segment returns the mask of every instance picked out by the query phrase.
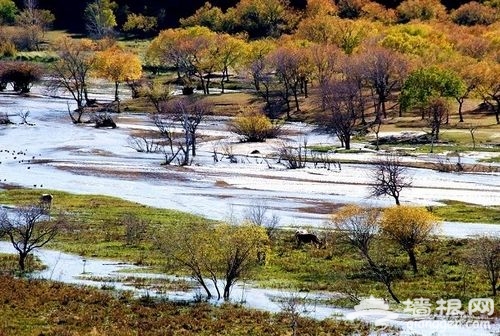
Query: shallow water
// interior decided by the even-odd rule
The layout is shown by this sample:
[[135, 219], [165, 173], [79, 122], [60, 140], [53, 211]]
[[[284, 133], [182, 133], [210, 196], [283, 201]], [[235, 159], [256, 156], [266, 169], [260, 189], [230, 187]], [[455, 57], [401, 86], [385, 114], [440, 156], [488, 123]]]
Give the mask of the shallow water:
[[[368, 197], [369, 165], [342, 165], [340, 169], [316, 169], [311, 166], [301, 170], [288, 170], [270, 160], [273, 169], [269, 169], [263, 159], [247, 154], [256, 149], [263, 154], [275, 151], [280, 142], [273, 140], [259, 144], [243, 144], [227, 131], [221, 120], [209, 120], [200, 127], [200, 135], [225, 137], [221, 139], [199, 143], [197, 156], [192, 166], [184, 168], [162, 166], [163, 155], [153, 153], [139, 153], [131, 148], [128, 139], [133, 130], [155, 129], [147, 116], [122, 114], [115, 116], [118, 129], [96, 129], [89, 125], [72, 125], [67, 114], [67, 104], [72, 100], [42, 96], [37, 98], [22, 98], [12, 95], [0, 95], [0, 112], [8, 112], [17, 123], [16, 114], [22, 111], [31, 111], [28, 120], [36, 126], [16, 125], [0, 127], [0, 181], [27, 187], [62, 190], [75, 193], [111, 195], [152, 206], [179, 210], [202, 215], [215, 219], [241, 218], [250, 207], [263, 203], [269, 210], [269, 214], [278, 215], [281, 226], [323, 226], [328, 217], [328, 205], [342, 203], [354, 203], [379, 206], [390, 206], [393, 202], [390, 198], [374, 199]], [[453, 174], [412, 168], [409, 172], [414, 186], [403, 190], [401, 198], [404, 203], [424, 205], [439, 205], [440, 200], [448, 199], [487, 205], [500, 204], [500, 174]], [[336, 140], [313, 132], [311, 128], [302, 124], [288, 124], [287, 128], [296, 133], [307, 133], [308, 144], [331, 143]], [[239, 163], [232, 164], [225, 160], [214, 164], [212, 156], [214, 148], [220, 149], [226, 143], [238, 155]], [[338, 154], [339, 158], [364, 155], [367, 160], [375, 159], [376, 153], [360, 154]], [[288, 141], [297, 141], [300, 136], [293, 136]]]

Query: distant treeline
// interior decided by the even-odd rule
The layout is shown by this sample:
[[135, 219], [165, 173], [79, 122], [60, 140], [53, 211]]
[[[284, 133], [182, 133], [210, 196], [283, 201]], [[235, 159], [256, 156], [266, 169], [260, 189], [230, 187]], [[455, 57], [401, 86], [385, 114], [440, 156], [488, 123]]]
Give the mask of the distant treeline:
[[[205, 0], [190, 0], [186, 1], [164, 0], [113, 0], [118, 4], [118, 8], [115, 14], [119, 25], [125, 21], [128, 13], [140, 13], [158, 18], [159, 28], [174, 27], [178, 26], [180, 18], [189, 16], [193, 13], [207, 1]], [[50, 10], [56, 17], [54, 28], [59, 29], [65, 29], [74, 32], [85, 32], [85, 26], [83, 14], [85, 8], [92, 0], [71, 1], [65, 0], [38, 0], [39, 7]], [[225, 9], [234, 6], [239, 0], [212, 0], [212, 5]], [[449, 8], [457, 8], [468, 0], [442, 0], [442, 3]], [[388, 7], [396, 7], [402, 0], [381, 0], [376, 1]], [[291, 0], [290, 2], [295, 8], [300, 9], [305, 7], [307, 0]], [[22, 8], [24, 0], [15, 0], [18, 7]]]

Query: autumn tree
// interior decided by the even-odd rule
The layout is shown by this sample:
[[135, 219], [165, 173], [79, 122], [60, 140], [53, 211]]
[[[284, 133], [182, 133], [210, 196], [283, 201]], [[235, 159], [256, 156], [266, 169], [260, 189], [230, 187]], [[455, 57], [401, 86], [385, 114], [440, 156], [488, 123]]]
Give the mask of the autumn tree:
[[243, 63], [244, 66], [249, 78], [257, 93], [266, 102], [265, 110], [270, 118], [276, 118], [281, 112], [281, 102], [276, 99], [275, 91], [278, 89], [277, 79], [273, 72], [273, 64], [269, 61], [270, 55], [275, 46], [274, 42], [270, 40], [265, 39], [250, 42], [248, 45], [246, 54]]
[[251, 224], [243, 224], [235, 226], [224, 224], [215, 225], [207, 223], [188, 223], [168, 229], [159, 239], [163, 250], [170, 261], [177, 265], [185, 268], [206, 292], [208, 299], [214, 296], [208, 283], [211, 282], [216, 292], [217, 299], [229, 300], [231, 289], [237, 281], [258, 265], [257, 255], [261, 251], [265, 251], [268, 243], [268, 239], [265, 228]]
[[168, 29], [163, 31], [153, 40], [148, 49], [147, 56], [150, 62], [157, 62], [165, 66], [173, 66], [177, 71], [178, 79], [184, 81], [186, 86], [190, 86], [193, 76], [197, 78], [205, 94], [209, 94], [209, 87], [211, 78], [210, 74], [216, 70], [217, 66], [217, 60], [215, 56], [218, 54], [216, 40], [216, 34], [205, 27], [199, 27], [197, 26], [184, 29]]
[[228, 27], [227, 32], [232, 33], [236, 33], [243, 32], [247, 33], [249, 37], [253, 39], [265, 37], [271, 37], [275, 38], [281, 36], [282, 34], [291, 32], [298, 22], [298, 16], [291, 8], [288, 0], [241, 0], [233, 7], [228, 9], [225, 15], [225, 23]]
[[476, 71], [479, 69], [480, 65], [469, 57], [462, 57], [460, 56], [450, 60], [447, 64], [448, 67], [457, 73], [460, 78], [462, 82], [462, 88], [456, 91], [453, 97], [458, 105], [458, 110], [459, 122], [464, 122], [463, 109], [464, 104], [466, 99], [471, 97], [481, 81], [482, 76], [480, 71]]
[[425, 64], [435, 64], [448, 57], [453, 48], [447, 35], [435, 25], [419, 22], [413, 22], [401, 25], [395, 25], [388, 28], [380, 42], [382, 46], [407, 55], [425, 60]]
[[136, 54], [122, 50], [116, 46], [114, 46], [103, 51], [97, 52], [95, 55], [94, 68], [98, 77], [102, 77], [114, 82], [115, 86], [115, 102], [117, 102], [118, 112], [120, 112], [119, 95], [118, 93], [119, 83], [126, 81], [131, 81], [138, 80], [142, 75], [142, 67], [140, 59]]
[[407, 176], [407, 168], [402, 163], [400, 157], [396, 154], [388, 154], [387, 156], [376, 161], [371, 169], [370, 176], [372, 183], [369, 188], [370, 190], [370, 196], [374, 197], [378, 197], [386, 195], [394, 198], [396, 205], [400, 205], [400, 194], [403, 189], [412, 185], [411, 178]]
[[479, 63], [475, 69], [476, 73], [480, 75], [480, 80], [477, 86], [476, 90], [481, 97], [491, 109], [494, 112], [497, 124], [500, 124], [500, 82], [498, 79], [498, 74], [500, 71], [500, 65], [498, 62], [490, 61], [484, 61]]
[[62, 89], [70, 93], [77, 106], [77, 116], [70, 115], [74, 123], [82, 123], [81, 118], [84, 112], [85, 103], [88, 99], [87, 83], [95, 60], [94, 54], [95, 44], [89, 39], [74, 40], [68, 37], [64, 37], [57, 42], [58, 60], [51, 64], [51, 78], [48, 89], [53, 92]]
[[86, 22], [86, 28], [89, 35], [93, 38], [100, 39], [109, 36], [113, 34], [113, 30], [117, 25], [116, 18], [113, 10], [117, 7], [116, 3], [109, 0], [95, 0], [87, 5], [85, 9], [84, 15]]
[[19, 257], [18, 261], [20, 271], [23, 272], [26, 270], [26, 261], [28, 257], [33, 251], [42, 247], [51, 241], [58, 234], [59, 226], [57, 222], [49, 220], [46, 215], [46, 208], [36, 205], [29, 205], [15, 210], [13, 215], [4, 210], [0, 211], [0, 231], [8, 237], [14, 248], [17, 252]]
[[337, 231], [341, 233], [341, 238], [354, 247], [357, 248], [364, 258], [371, 264], [375, 264], [370, 255], [370, 248], [372, 243], [379, 231], [379, 221], [380, 211], [374, 208], [363, 208], [357, 205], [350, 205], [342, 208], [337, 212], [331, 216], [330, 222]]
[[28, 93], [34, 83], [38, 82], [42, 77], [42, 68], [38, 65], [33, 63], [27, 62], [14, 61], [10, 62], [2, 62], [0, 73], [0, 83], [4, 83], [1, 87], [6, 86], [9, 82], [12, 86], [14, 91], [21, 93]]
[[186, 27], [201, 26], [209, 28], [211, 31], [218, 32], [223, 31], [227, 28], [225, 24], [225, 17], [223, 11], [218, 7], [214, 6], [209, 2], [205, 2], [203, 6], [197, 9], [194, 14], [186, 18], [182, 18], [179, 20], [181, 27], [186, 28]]
[[333, 1], [327, 0], [307, 0], [306, 9], [306, 16], [309, 17], [318, 17], [336, 14], [337, 10], [337, 8]]
[[376, 118], [382, 117], [387, 118], [386, 109], [386, 103], [392, 93], [401, 87], [408, 72], [409, 66], [408, 61], [400, 54], [384, 48], [369, 48], [361, 55], [362, 63], [361, 65], [363, 76], [366, 81], [375, 94], [375, 110]]
[[337, 37], [339, 36], [338, 32], [339, 30], [336, 23], [340, 20], [328, 15], [317, 15], [315, 16], [307, 17], [299, 22], [295, 35], [298, 39], [302, 39], [322, 45], [339, 45]]
[[358, 250], [367, 263], [370, 270], [378, 281], [383, 283], [392, 298], [398, 303], [400, 302], [392, 287], [397, 275], [385, 262], [378, 262], [373, 257], [373, 245], [380, 228], [379, 220], [380, 210], [373, 208], [362, 208], [356, 205], [350, 205], [342, 208], [331, 216], [330, 223], [340, 236], [340, 239]]
[[360, 93], [359, 88], [353, 81], [343, 80], [334, 80], [321, 87], [321, 95], [326, 107], [325, 111], [318, 113], [317, 118], [318, 124], [328, 133], [336, 135], [345, 149], [350, 149], [351, 137], [360, 120], [364, 105], [364, 99]]
[[[365, 88], [367, 85], [367, 75], [365, 65], [365, 55], [356, 53], [358, 54], [348, 55], [342, 59], [341, 68], [340, 72], [345, 78], [347, 80], [357, 87], [357, 91], [359, 96], [360, 105], [360, 117], [359, 115], [361, 125], [367, 125], [366, 117], [365, 112], [365, 103], [368, 103], [366, 98], [364, 98], [366, 90]], [[377, 122], [381, 121], [380, 116], [376, 115], [375, 121]]]
[[167, 257], [167, 267], [180, 267], [189, 272], [191, 277], [204, 289], [208, 299], [212, 299], [213, 295], [209, 287], [209, 275], [206, 269], [206, 265], [212, 265], [215, 261], [215, 253], [214, 249], [216, 248], [213, 226], [206, 222], [188, 221], [182, 225], [169, 228], [165, 232], [157, 233], [156, 238], [161, 249]]
[[[309, 60], [312, 65], [312, 77], [317, 80], [319, 87], [322, 87], [332, 80], [335, 75], [339, 73], [341, 69], [340, 66], [343, 62], [343, 55], [341, 49], [333, 45], [315, 44], [309, 48]], [[323, 108], [325, 107], [323, 103]]]
[[405, 23], [416, 19], [424, 21], [438, 18], [442, 18], [446, 16], [446, 9], [444, 5], [438, 0], [405, 0], [400, 3], [396, 9], [396, 11], [398, 18], [401, 23]]
[[24, 39], [25, 48], [29, 50], [39, 49], [39, 46], [43, 39], [46, 31], [50, 28], [56, 17], [48, 10], [40, 9], [39, 10], [37, 0], [24, 0], [24, 8], [16, 17], [16, 24], [21, 27], [22, 35]]
[[252, 269], [258, 266], [258, 258], [259, 252], [265, 252], [268, 242], [268, 236], [265, 228], [261, 226], [252, 224], [245, 224], [234, 226], [223, 224], [215, 227], [215, 235], [220, 238], [218, 243], [220, 251], [215, 255], [219, 258], [219, 273], [224, 282], [223, 295], [224, 300], [229, 300], [231, 289], [236, 282], [246, 275]]
[[409, 262], [413, 270], [414, 274], [418, 273], [416, 254], [416, 248], [429, 239], [431, 234], [436, 230], [439, 224], [437, 218], [425, 209], [416, 207], [406, 206], [396, 206], [384, 210], [382, 215], [381, 226], [382, 232], [395, 242], [408, 254]]
[[299, 101], [299, 91], [301, 82], [306, 75], [302, 71], [301, 65], [305, 61], [303, 52], [298, 48], [286, 47], [280, 47], [269, 54], [268, 61], [272, 66], [280, 84], [280, 92], [284, 102], [286, 105], [287, 118], [291, 119], [291, 107], [290, 100], [293, 99], [296, 111], [300, 112]]
[[125, 32], [139, 36], [149, 36], [157, 30], [158, 23], [156, 17], [150, 16], [146, 16], [142, 14], [128, 13], [126, 21], [123, 25], [121, 29]]
[[470, 1], [462, 5], [452, 12], [451, 17], [453, 22], [460, 25], [470, 26], [477, 25], [488, 25], [493, 23], [497, 20], [497, 15], [495, 9], [475, 1]]
[[500, 239], [497, 237], [483, 236], [473, 241], [473, 251], [469, 259], [469, 261], [472, 265], [481, 269], [487, 277], [493, 296], [497, 296], [498, 284], [500, 277]]
[[213, 56], [215, 59], [216, 65], [216, 69], [221, 71], [221, 78], [220, 83], [221, 89], [221, 93], [225, 93], [225, 83], [229, 81], [230, 75], [230, 70], [240, 67], [243, 62], [247, 48], [246, 42], [243, 39], [226, 34], [218, 34], [215, 39], [215, 46], [218, 47], [214, 50], [215, 54]]

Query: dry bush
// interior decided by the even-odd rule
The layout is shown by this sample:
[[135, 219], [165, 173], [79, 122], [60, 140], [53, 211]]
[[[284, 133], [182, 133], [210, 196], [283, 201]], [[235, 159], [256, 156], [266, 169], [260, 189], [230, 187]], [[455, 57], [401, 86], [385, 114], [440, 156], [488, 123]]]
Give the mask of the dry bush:
[[274, 123], [266, 116], [262, 112], [250, 110], [246, 110], [239, 115], [229, 124], [229, 130], [234, 133], [240, 136], [241, 140], [247, 142], [262, 142], [269, 138], [275, 138], [279, 133], [281, 126], [279, 123]]
[[478, 25], [490, 25], [496, 21], [496, 12], [493, 8], [479, 3], [475, 1], [471, 1], [461, 6], [453, 12], [451, 16], [454, 23], [461, 25], [469, 26]]
[[444, 18], [446, 15], [446, 10], [445, 6], [441, 4], [440, 0], [404, 0], [396, 9], [397, 16], [400, 22], [404, 23], [408, 22], [412, 20], [428, 20], [440, 18]]

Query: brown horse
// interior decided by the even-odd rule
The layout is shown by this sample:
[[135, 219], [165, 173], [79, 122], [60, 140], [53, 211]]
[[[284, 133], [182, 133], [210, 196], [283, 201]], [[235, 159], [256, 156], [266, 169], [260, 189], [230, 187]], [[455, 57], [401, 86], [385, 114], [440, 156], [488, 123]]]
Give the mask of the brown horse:
[[298, 248], [299, 247], [303, 244], [307, 244], [309, 243], [314, 245], [318, 248], [322, 246], [323, 245], [322, 243], [316, 235], [312, 233], [308, 233], [307, 231], [303, 230], [297, 230], [295, 234], [295, 238], [297, 243]]

